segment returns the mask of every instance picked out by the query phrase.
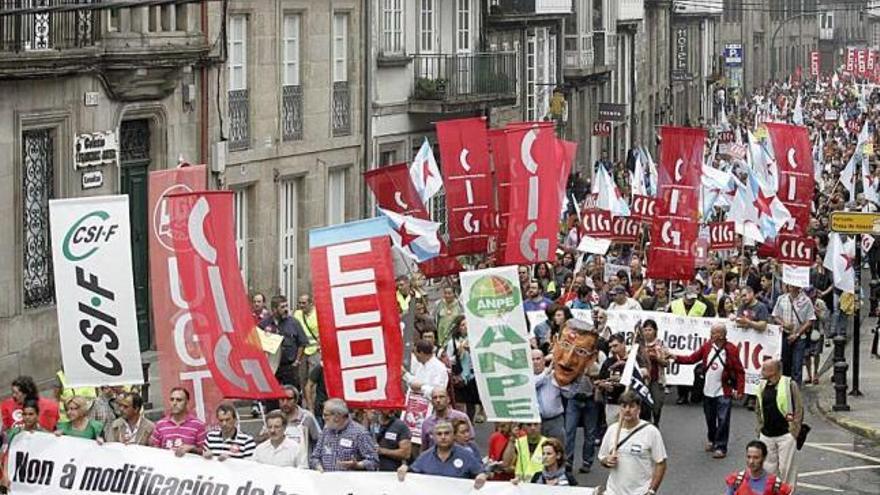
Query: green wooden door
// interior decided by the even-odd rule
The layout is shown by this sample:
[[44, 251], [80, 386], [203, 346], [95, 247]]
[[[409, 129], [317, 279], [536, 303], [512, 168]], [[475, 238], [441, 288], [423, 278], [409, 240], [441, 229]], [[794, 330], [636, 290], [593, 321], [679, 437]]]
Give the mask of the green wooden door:
[[123, 122], [120, 129], [120, 147], [121, 193], [129, 195], [133, 271], [134, 279], [136, 310], [140, 350], [144, 351], [152, 348], [153, 344], [150, 322], [148, 231], [148, 174], [150, 162], [150, 120], [143, 119]]

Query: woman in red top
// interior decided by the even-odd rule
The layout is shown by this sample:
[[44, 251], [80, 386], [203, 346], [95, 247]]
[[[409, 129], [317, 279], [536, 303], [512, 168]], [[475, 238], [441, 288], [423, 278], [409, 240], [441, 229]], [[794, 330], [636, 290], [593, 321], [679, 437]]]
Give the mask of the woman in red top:
[[23, 405], [27, 399], [38, 400], [39, 410], [39, 425], [47, 431], [54, 431], [59, 419], [59, 408], [56, 401], [49, 398], [39, 397], [36, 385], [30, 376], [20, 376], [12, 382], [12, 396], [0, 403], [0, 412], [4, 432], [23, 424], [22, 411]]
[[488, 442], [488, 450], [487, 455], [492, 474], [491, 479], [497, 481], [513, 480], [513, 466], [504, 466], [502, 458], [505, 450], [508, 444], [516, 436], [513, 431], [513, 423], [498, 423], [495, 430], [490, 436]]

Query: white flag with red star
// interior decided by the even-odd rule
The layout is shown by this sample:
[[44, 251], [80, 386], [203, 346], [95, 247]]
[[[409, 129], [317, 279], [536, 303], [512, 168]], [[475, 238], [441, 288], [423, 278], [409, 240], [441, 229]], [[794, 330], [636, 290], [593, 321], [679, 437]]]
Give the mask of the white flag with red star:
[[443, 185], [442, 177], [439, 170], [431, 147], [426, 137], [423, 143], [410, 166], [409, 170], [412, 181], [423, 203], [427, 206], [429, 200], [439, 192]]
[[840, 234], [832, 232], [829, 236], [829, 241], [823, 265], [832, 272], [835, 287], [845, 292], [855, 293], [855, 241], [849, 238], [845, 238]]
[[380, 208], [378, 209], [388, 220], [390, 230], [389, 234], [397, 248], [402, 252], [419, 262], [424, 262], [440, 255], [441, 245], [438, 235], [439, 223], [428, 220], [398, 214], [391, 211]]

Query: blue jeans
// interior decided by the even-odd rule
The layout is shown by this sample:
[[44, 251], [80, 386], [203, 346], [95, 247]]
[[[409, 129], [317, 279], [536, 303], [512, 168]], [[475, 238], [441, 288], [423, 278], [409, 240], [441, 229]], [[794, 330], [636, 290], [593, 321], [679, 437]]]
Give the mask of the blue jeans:
[[599, 404], [590, 396], [584, 401], [575, 399], [568, 400], [565, 415], [565, 438], [566, 466], [573, 466], [577, 431], [579, 427], [583, 427], [585, 432], [582, 453], [582, 464], [590, 467], [593, 463], [595, 454], [595, 440], [597, 432], [599, 407], [605, 404]]
[[792, 365], [791, 376], [794, 381], [801, 387], [803, 383], [803, 365], [807, 347], [807, 339], [798, 338], [793, 344], [790, 344], [791, 352], [791, 361]]
[[707, 428], [707, 439], [712, 445], [712, 449], [727, 453], [730, 426], [731, 406], [731, 397], [720, 396], [718, 397], [704, 397], [703, 405]]

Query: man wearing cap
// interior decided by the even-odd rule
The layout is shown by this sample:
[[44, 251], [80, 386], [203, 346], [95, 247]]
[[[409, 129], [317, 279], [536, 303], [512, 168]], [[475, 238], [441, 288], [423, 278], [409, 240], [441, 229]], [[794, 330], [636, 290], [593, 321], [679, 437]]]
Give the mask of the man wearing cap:
[[611, 291], [612, 300], [608, 307], [608, 311], [631, 310], [641, 310], [642, 306], [634, 299], [628, 296], [626, 289], [621, 285], [615, 285]]
[[[707, 316], [708, 306], [698, 299], [698, 292], [695, 284], [688, 284], [683, 297], [673, 300], [670, 306], [670, 312], [675, 315], [701, 317]], [[693, 392], [694, 397], [692, 397], [692, 387], [684, 385], [677, 386], [678, 397], [676, 403], [680, 405], [685, 404], [690, 400], [697, 401], [699, 392], [698, 390]]]

